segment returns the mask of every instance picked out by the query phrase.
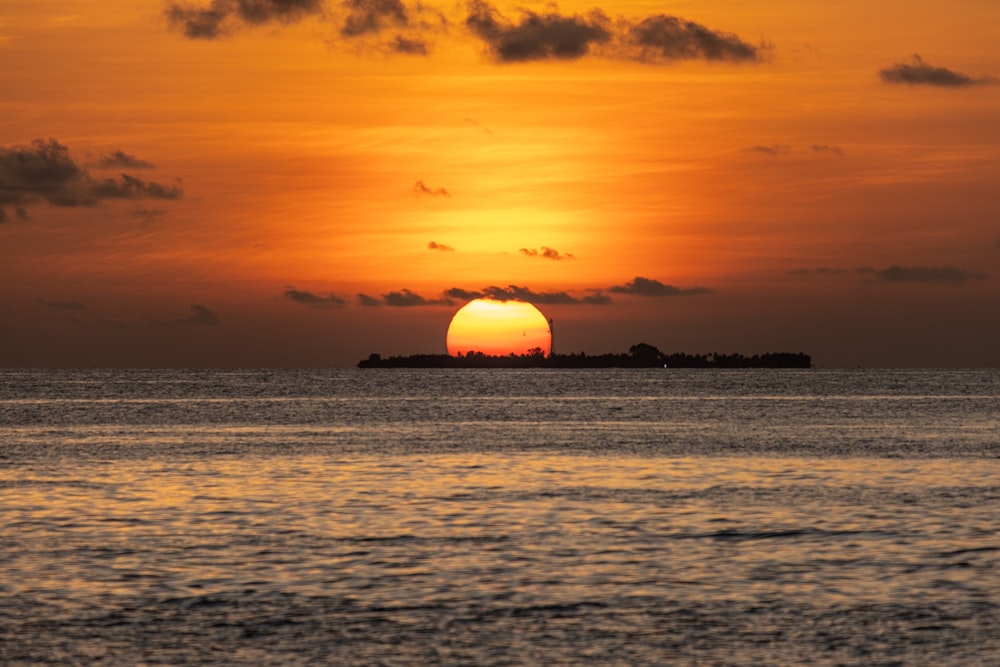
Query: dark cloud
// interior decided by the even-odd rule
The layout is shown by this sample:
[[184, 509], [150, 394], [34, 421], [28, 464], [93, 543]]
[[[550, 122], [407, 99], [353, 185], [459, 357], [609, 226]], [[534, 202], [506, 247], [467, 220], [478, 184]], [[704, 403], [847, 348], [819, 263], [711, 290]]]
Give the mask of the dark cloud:
[[90, 163], [90, 166], [97, 169], [151, 169], [156, 166], [149, 162], [128, 154], [120, 150], [109, 153], [102, 154], [98, 159]]
[[443, 187], [433, 188], [427, 186], [423, 180], [418, 180], [413, 187], [413, 191], [418, 194], [425, 195], [447, 197], [451, 198], [451, 194]]
[[554, 292], [535, 292], [523, 286], [510, 285], [506, 287], [490, 286], [483, 290], [484, 296], [501, 301], [515, 300], [526, 301], [536, 304], [551, 305], [566, 305], [584, 303], [581, 299], [573, 296], [564, 291]]
[[[504, 63], [557, 59], [571, 60], [590, 55], [655, 63], [695, 60], [738, 63], [759, 61], [767, 46], [748, 43], [736, 35], [711, 29], [696, 22], [661, 14], [634, 20], [622, 18], [613, 20], [599, 8], [583, 14], [563, 14], [552, 3], [544, 12], [522, 8], [515, 19], [504, 17], [488, 0], [468, 0], [464, 25], [477, 38], [482, 41], [493, 60]], [[423, 3], [400, 0], [342, 0], [336, 3], [343, 18], [338, 35], [345, 40], [365, 40], [380, 50], [409, 55], [427, 55], [430, 51], [429, 35], [447, 29], [449, 23], [443, 11]], [[165, 12], [169, 24], [191, 39], [215, 39], [246, 27], [271, 23], [290, 23], [324, 13], [325, 0], [211, 0], [200, 4], [170, 1]], [[396, 33], [386, 40], [381, 36], [387, 33]]]
[[453, 247], [446, 245], [437, 243], [434, 241], [428, 242], [428, 249], [432, 250], [449, 252], [454, 251]]
[[170, 3], [166, 10], [166, 17], [171, 25], [182, 30], [186, 37], [193, 39], [214, 39], [229, 33], [240, 27], [264, 25], [270, 23], [291, 23], [312, 15], [317, 15], [323, 12], [324, 0], [213, 0], [206, 6], [195, 6], [188, 3]]
[[401, 35], [397, 35], [387, 43], [388, 50], [392, 52], [408, 55], [420, 55], [425, 56], [430, 54], [431, 48], [429, 43], [425, 40], [413, 38], [408, 38]]
[[822, 144], [815, 144], [811, 146], [811, 150], [816, 153], [826, 153], [839, 156], [845, 155], [843, 149], [837, 146]]
[[40, 300], [46, 307], [59, 310], [82, 310], [86, 308], [85, 304], [78, 301], [56, 301]]
[[766, 46], [756, 46], [743, 41], [736, 35], [712, 30], [701, 24], [671, 16], [658, 15], [648, 17], [634, 24], [626, 23], [623, 32], [623, 40], [627, 48], [633, 49], [632, 57], [646, 62], [666, 62], [684, 60], [697, 60], [729, 62], [735, 63], [759, 61]]
[[612, 298], [600, 290], [596, 290], [591, 294], [583, 297], [580, 299], [581, 303], [589, 305], [606, 305], [612, 303]]
[[405, 288], [400, 291], [390, 292], [382, 295], [382, 301], [385, 305], [393, 307], [437, 306], [440, 305], [455, 305], [451, 299], [446, 297], [441, 299], [428, 299]]
[[340, 31], [342, 36], [349, 37], [354, 37], [367, 34], [377, 33], [389, 26], [404, 27], [408, 25], [409, 19], [406, 8], [400, 0], [347, 0], [342, 4], [350, 11]]
[[592, 45], [610, 42], [613, 35], [610, 20], [598, 9], [585, 16], [576, 15], [566, 16], [554, 12], [540, 14], [524, 9], [520, 22], [511, 22], [502, 17], [494, 7], [482, 0], [472, 0], [468, 5], [467, 27], [478, 37], [484, 41], [495, 60], [502, 62], [514, 62], [553, 59], [576, 59], [588, 54]]
[[135, 177], [122, 173], [118, 179], [105, 179], [93, 182], [92, 193], [98, 199], [141, 199], [145, 198], [162, 199], [177, 199], [181, 197], [182, 193], [179, 185], [166, 186], [153, 182], [147, 182]]
[[477, 298], [481, 298], [485, 295], [482, 292], [470, 291], [455, 287], [445, 290], [444, 294], [446, 298], [464, 301], [472, 300]]
[[381, 305], [382, 303], [380, 299], [361, 293], [357, 293], [357, 298], [359, 305], [367, 307], [376, 307]]
[[346, 305], [345, 300], [333, 294], [322, 296], [306, 291], [290, 288], [285, 290], [284, 297], [294, 302], [311, 308], [320, 309], [331, 309], [340, 308]]
[[17, 217], [27, 217], [24, 207], [42, 201], [61, 207], [93, 206], [105, 199], [179, 199], [182, 195], [182, 188], [177, 184], [168, 186], [143, 180], [123, 173], [118, 178], [94, 179], [87, 169], [72, 158], [67, 147], [53, 139], [45, 140], [38, 139], [28, 146], [0, 147], [0, 209], [14, 205]]
[[521, 248], [518, 252], [530, 257], [537, 257], [560, 261], [558, 260], [574, 259], [574, 255], [567, 253], [562, 255], [558, 250], [543, 246], [540, 250], [536, 249]]
[[641, 277], [637, 277], [623, 285], [613, 286], [607, 289], [612, 293], [633, 295], [647, 297], [693, 296], [709, 294], [713, 291], [704, 287], [696, 287], [683, 289], [663, 283], [657, 280]]
[[879, 71], [879, 76], [883, 82], [888, 84], [921, 85], [956, 88], [997, 83], [994, 79], [987, 77], [974, 78], [964, 74], [942, 67], [934, 67], [925, 62], [918, 54], [914, 54], [910, 62], [898, 63]]
[[903, 282], [961, 284], [975, 280], [986, 280], [988, 276], [978, 271], [968, 270], [950, 266], [926, 267], [915, 266], [907, 267], [893, 265], [886, 268], [873, 270], [874, 274], [879, 281], [896, 283]]
[[184, 325], [205, 326], [216, 326], [221, 323], [219, 318], [213, 311], [202, 305], [195, 304], [190, 307], [190, 314], [187, 316], [174, 321], [178, 324]]
[[771, 156], [779, 156], [788, 154], [792, 150], [786, 145], [776, 144], [774, 145], [758, 145], [742, 149], [741, 152], [750, 153], [756, 153]]

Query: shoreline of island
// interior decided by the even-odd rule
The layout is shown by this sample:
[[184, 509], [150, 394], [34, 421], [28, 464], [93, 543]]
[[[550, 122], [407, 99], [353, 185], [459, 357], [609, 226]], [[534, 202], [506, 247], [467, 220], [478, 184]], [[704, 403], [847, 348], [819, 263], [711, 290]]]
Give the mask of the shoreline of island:
[[750, 368], [800, 369], [813, 367], [811, 356], [804, 353], [772, 352], [748, 356], [738, 353], [725, 354], [713, 353], [704, 354], [664, 353], [651, 345], [640, 343], [630, 347], [628, 352], [591, 355], [580, 353], [546, 355], [540, 348], [518, 355], [496, 356], [475, 352], [453, 356], [448, 354], [420, 354], [383, 358], [375, 352], [357, 364], [357, 368], [539, 368], [562, 369], [611, 368], [684, 368], [727, 369]]

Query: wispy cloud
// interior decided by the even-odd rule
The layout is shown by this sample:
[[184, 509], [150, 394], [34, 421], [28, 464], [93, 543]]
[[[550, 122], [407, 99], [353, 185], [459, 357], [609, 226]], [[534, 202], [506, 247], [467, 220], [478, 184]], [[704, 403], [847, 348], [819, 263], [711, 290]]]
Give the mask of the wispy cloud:
[[820, 144], [815, 144], [811, 146], [811, 150], [815, 153], [825, 153], [840, 156], [845, 154], [842, 148], [834, 145]]
[[611, 293], [632, 295], [644, 297], [658, 297], [693, 296], [711, 294], [713, 290], [703, 287], [679, 288], [656, 280], [643, 277], [635, 277], [634, 279], [622, 285], [613, 286], [607, 289]]
[[156, 218], [164, 216], [167, 212], [166, 209], [160, 208], [137, 208], [132, 213], [133, 216], [141, 219], [146, 222], [149, 222]]
[[[0, 147], [0, 210], [13, 205], [16, 217], [27, 218], [26, 207], [42, 202], [61, 207], [87, 207], [96, 205], [104, 200], [179, 199], [183, 194], [180, 184], [166, 185], [140, 179], [123, 172], [118, 178], [94, 178], [87, 168], [72, 158], [67, 147], [54, 139], [44, 140], [38, 139], [27, 146]], [[0, 220], [8, 217], [4, 211]]]
[[190, 314], [173, 322], [180, 325], [205, 326], [217, 326], [221, 324], [220, 318], [211, 310], [203, 305], [195, 304], [190, 307]]
[[440, 244], [434, 241], [430, 241], [428, 244], [428, 249], [438, 251], [449, 252], [453, 252], [455, 249], [452, 247], [444, 244]]
[[903, 266], [894, 265], [881, 269], [877, 269], [872, 272], [879, 281], [894, 283], [938, 283], [959, 285], [972, 281], [986, 280], [988, 276], [982, 272], [950, 266], [935, 266], [931, 267], [919, 266]]
[[152, 169], [156, 166], [149, 162], [128, 154], [120, 150], [116, 150], [108, 153], [103, 154], [95, 160], [89, 163], [89, 166], [98, 169]]
[[741, 152], [748, 153], [755, 153], [775, 157], [789, 154], [791, 150], [790, 146], [779, 144], [773, 145], [757, 145], [741, 149]]
[[896, 63], [879, 71], [879, 75], [882, 81], [888, 84], [921, 85], [954, 88], [960, 88], [980, 85], [995, 84], [996, 80], [990, 77], [974, 77], [943, 67], [932, 66], [923, 60], [920, 55], [914, 54], [909, 62]]
[[285, 298], [298, 304], [312, 308], [326, 310], [331, 309], [340, 308], [346, 305], [346, 300], [332, 293], [325, 296], [318, 295], [312, 292], [288, 288], [284, 293]]
[[440, 197], [451, 197], [451, 195], [445, 188], [441, 187], [434, 188], [427, 186], [423, 180], [418, 180], [413, 187], [414, 192], [420, 195], [426, 195]]
[[563, 260], [574, 259], [573, 255], [568, 253], [562, 254], [557, 250], [544, 246], [540, 249], [535, 249], [521, 248], [519, 252], [529, 257], [536, 257], [560, 261]]
[[844, 275], [850, 272], [846, 269], [842, 268], [822, 267], [818, 267], [816, 268], [800, 268], [789, 271], [789, 274], [798, 276], [809, 275]]

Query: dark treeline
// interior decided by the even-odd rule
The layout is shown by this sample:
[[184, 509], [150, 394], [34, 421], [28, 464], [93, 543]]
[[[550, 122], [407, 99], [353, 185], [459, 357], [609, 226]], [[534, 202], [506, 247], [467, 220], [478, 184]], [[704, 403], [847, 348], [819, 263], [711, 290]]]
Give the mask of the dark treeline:
[[640, 343], [631, 347], [627, 353], [592, 355], [584, 353], [544, 355], [541, 349], [536, 349], [520, 355], [492, 356], [477, 352], [456, 356], [444, 354], [422, 354], [407, 356], [394, 356], [384, 359], [378, 354], [373, 354], [358, 363], [359, 368], [655, 368], [812, 368], [811, 358], [808, 354], [780, 352], [746, 356], [737, 353], [731, 354], [711, 353], [707, 354], [663, 353], [655, 347], [644, 343]]

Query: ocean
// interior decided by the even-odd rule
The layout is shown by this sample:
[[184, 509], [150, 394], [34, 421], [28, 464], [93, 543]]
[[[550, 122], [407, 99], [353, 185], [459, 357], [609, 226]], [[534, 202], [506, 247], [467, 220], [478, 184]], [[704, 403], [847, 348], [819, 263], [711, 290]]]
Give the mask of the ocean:
[[0, 665], [124, 665], [1000, 665], [1000, 370], [16, 370], [0, 370]]

